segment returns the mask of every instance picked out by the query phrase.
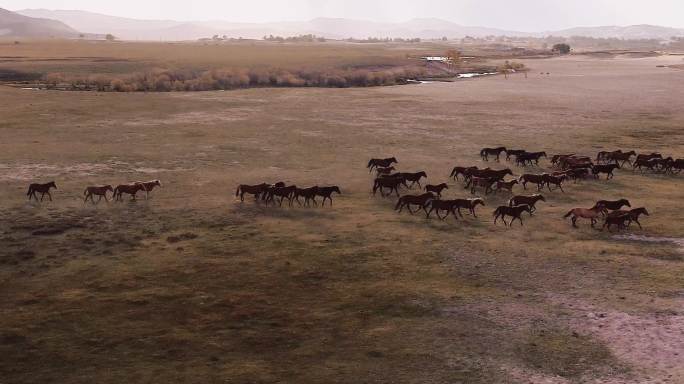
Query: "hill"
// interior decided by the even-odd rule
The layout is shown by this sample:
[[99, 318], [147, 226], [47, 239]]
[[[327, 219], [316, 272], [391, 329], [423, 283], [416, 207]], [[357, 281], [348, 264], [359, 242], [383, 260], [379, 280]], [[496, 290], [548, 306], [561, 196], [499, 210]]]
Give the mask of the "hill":
[[34, 37], [38, 38], [57, 37], [61, 37], [65, 38], [78, 36], [79, 32], [60, 21], [44, 18], [36, 18], [23, 15], [0, 8], [0, 37]]

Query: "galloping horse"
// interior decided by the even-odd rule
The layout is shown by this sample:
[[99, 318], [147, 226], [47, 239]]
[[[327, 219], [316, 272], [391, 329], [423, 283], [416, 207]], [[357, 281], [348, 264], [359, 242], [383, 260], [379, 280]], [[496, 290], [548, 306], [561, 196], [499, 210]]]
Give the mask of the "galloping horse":
[[376, 172], [377, 176], [384, 175], [388, 175], [392, 173], [392, 172], [396, 170], [395, 167], [391, 166], [389, 167], [380, 167], [376, 168]]
[[533, 194], [535, 195], [527, 196], [523, 195], [515, 196], [509, 200], [509, 206], [526, 205], [530, 206], [530, 215], [532, 216], [536, 209], [536, 204], [538, 201], [542, 201], [546, 202], [546, 199], [540, 194]]
[[594, 165], [591, 169], [594, 176], [594, 178], [598, 179], [601, 173], [605, 173], [607, 176], [606, 180], [607, 179], [608, 180], [614, 177], [614, 170], [620, 168], [620, 164], [612, 163], [614, 164], [598, 165]]
[[114, 195], [113, 197], [115, 201], [123, 201], [123, 194], [128, 194], [131, 196], [131, 200], [136, 200], [136, 196], [138, 191], [145, 190], [141, 183], [132, 183], [130, 184], [118, 185], [114, 190]]
[[[432, 212], [435, 211], [439, 219], [445, 220], [451, 212], [458, 221], [458, 216], [455, 210], [457, 209], [458, 201], [456, 200], [431, 200], [426, 204], [431, 208], [426, 214], [427, 218], [429, 218]], [[445, 211], [447, 212], [444, 217], [440, 216], [440, 211]]]
[[501, 206], [496, 209], [493, 214], [494, 218], [495, 216], [494, 223], [496, 225], [498, 219], [501, 218], [505, 225], [507, 224], [505, 220], [506, 216], [511, 216], [512, 218], [509, 226], [511, 226], [516, 219], [520, 221], [520, 225], [523, 226], [522, 215], [523, 212], [529, 212], [531, 215], [531, 207], [525, 204], [521, 205], [517, 205], [512, 207], [508, 206]]
[[508, 169], [498, 170], [494, 170], [487, 168], [488, 169], [477, 170], [472, 172], [467, 175], [466, 179], [467, 181], [466, 188], [470, 187], [472, 177], [478, 177], [483, 178], [492, 179], [496, 181], [499, 180], [503, 180], [506, 175], [513, 175], [512, 170]]
[[612, 217], [619, 217], [623, 215], [627, 215], [628, 217], [627, 219], [629, 222], [627, 226], [631, 225], [631, 222], [636, 222], [639, 226], [640, 229], [643, 229], [638, 219], [642, 214], [648, 216], [649, 216], [649, 212], [643, 207], [638, 208], [627, 211], [623, 210], [617, 211], [612, 212], [607, 215], [607, 218]]
[[314, 185], [314, 187], [302, 189], [300, 188], [296, 188], [294, 194], [293, 198], [300, 206], [302, 205], [298, 197], [304, 197], [304, 205], [309, 206], [312, 201], [316, 207], [317, 203], [315, 199], [318, 191], [318, 187]]
[[630, 207], [631, 209], [631, 205], [630, 202], [626, 199], [621, 199], [615, 201], [601, 200], [596, 203], [594, 207], [601, 206], [602, 206], [608, 210], [615, 211], [619, 210], [624, 206]]
[[497, 192], [505, 190], [511, 192], [511, 194], [514, 186], [514, 185], [519, 184], [519, 181], [514, 179], [507, 182], [503, 181], [500, 181], [500, 180], [496, 182], [496, 188]]
[[495, 159], [497, 162], [500, 161], [500, 155], [502, 152], [506, 152], [506, 148], [504, 147], [500, 147], [496, 148], [483, 148], [480, 152], [483, 161], [489, 161], [489, 155], [497, 157]]
[[433, 193], [429, 192], [424, 194], [416, 196], [412, 195], [408, 195], [400, 197], [395, 207], [395, 210], [398, 210], [400, 214], [405, 206], [411, 214], [416, 213], [411, 210], [411, 205], [416, 205], [423, 209], [427, 213], [426, 207], [428, 202], [436, 197]]
[[250, 186], [251, 185], [239, 185], [236, 191], [235, 197], [240, 196], [240, 200], [244, 203], [244, 195], [249, 194], [254, 195], [255, 200], [258, 200], [260, 196], [266, 192], [269, 187], [269, 184], [263, 183], [262, 184]]
[[372, 190], [374, 196], [379, 189], [383, 198], [386, 196], [385, 191], [386, 188], [390, 189], [389, 196], [394, 191], [399, 198], [399, 193], [398, 188], [402, 185], [408, 188], [407, 184], [403, 178], [385, 177], [381, 178], [375, 178]]
[[50, 192], [50, 188], [58, 189], [54, 181], [48, 183], [44, 184], [37, 184], [35, 183], [30, 185], [28, 189], [27, 195], [30, 201], [33, 197], [38, 202], [37, 193], [41, 193], [40, 201], [43, 201], [44, 196], [47, 194], [51, 202], [52, 198]]
[[519, 182], [523, 185], [525, 191], [527, 183], [532, 183], [537, 185], [539, 192], [543, 188], [546, 182], [545, 178], [549, 174], [524, 174], [519, 178]]
[[573, 227], [577, 228], [576, 222], [579, 218], [590, 219], [591, 221], [591, 227], [593, 228], [596, 223], [598, 218], [605, 212], [605, 207], [601, 206], [596, 206], [590, 209], [580, 208], [575, 208], [568, 212], [563, 218], [565, 219], [572, 216], [572, 223]]
[[367, 168], [369, 168], [369, 172], [373, 170], [374, 168], [378, 167], [385, 168], [389, 167], [393, 164], [398, 162], [396, 158], [394, 157], [389, 157], [391, 158], [381, 159], [371, 159], [368, 163]]
[[427, 185], [425, 188], [426, 192], [430, 192], [434, 193], [441, 198], [441, 193], [442, 193], [444, 189], [448, 189], [448, 185], [445, 183], [441, 183], [443, 184], [435, 185]]
[[624, 167], [625, 163], [629, 163], [632, 166], [631, 157], [636, 155], [636, 151], [630, 151], [628, 152], [615, 153], [611, 155], [610, 154], [609, 161], [613, 161], [617, 164], [620, 164], [621, 167]]
[[481, 198], [475, 198], [471, 199], [458, 199], [454, 200], [454, 207], [457, 211], [459, 216], [463, 217], [463, 216], [460, 210], [463, 209], [468, 209], [470, 213], [476, 218], [477, 218], [475, 211], [476, 207], [479, 205], [485, 206], [485, 201]]
[[459, 174], [465, 176], [463, 177], [467, 177], [467, 174], [472, 172], [473, 171], [478, 170], [478, 167], [475, 166], [471, 167], [460, 167], [456, 166], [458, 167], [454, 167], [450, 175], [454, 180], [458, 180], [458, 178]]
[[84, 204], [89, 198], [93, 204], [97, 204], [94, 200], [94, 196], [99, 196], [97, 203], [101, 201], [104, 196], [105, 202], [109, 202], [107, 195], [108, 191], [114, 192], [113, 188], [110, 184], [105, 186], [95, 186], [87, 187], [84, 191]]
[[516, 156], [516, 157], [523, 154], [527, 152], [528, 151], [522, 150], [506, 150], [506, 160], [509, 161], [511, 160], [511, 156]]
[[282, 206], [283, 200], [286, 199], [288, 200], [288, 205], [292, 207], [293, 201], [293, 197], [297, 188], [296, 186], [291, 186], [287, 187], [279, 187], [269, 188], [267, 193], [266, 202], [267, 205], [269, 201], [275, 202], [276, 198], [281, 198], [278, 201], [279, 206]]
[[403, 177], [405, 181], [409, 181], [412, 183], [408, 186], [410, 188], [417, 183], [419, 187], [423, 188], [422, 187], [420, 183], [421, 178], [427, 178], [427, 176], [426, 172], [422, 171], [414, 173], [401, 173], [397, 174], [402, 176], [400, 177]]
[[150, 199], [149, 198], [150, 191], [151, 193], [156, 186], [161, 187], [162, 185], [160, 180], [151, 180], [153, 181], [143, 182], [138, 182], [143, 186], [146, 193], [146, 199]]
[[543, 176], [543, 180], [546, 184], [549, 191], [551, 192], [552, 190], [550, 186], [552, 184], [554, 185], [563, 192], [562, 184], [567, 178], [567, 176], [563, 174], [564, 175], [555, 176], [546, 174], [544, 175]]
[[472, 177], [470, 181], [470, 186], [471, 186], [470, 190], [471, 194], [475, 194], [476, 187], [480, 187], [484, 188], [485, 194], [486, 195], [493, 191], [492, 186], [498, 181], [492, 178], [476, 177]]
[[337, 186], [331, 186], [327, 187], [318, 187], [317, 190], [316, 195], [319, 196], [323, 197], [322, 205], [320, 206], [325, 206], [325, 201], [328, 200], [330, 201], [330, 206], [334, 205], [333, 204], [332, 194], [334, 193], [341, 194], [340, 188]]

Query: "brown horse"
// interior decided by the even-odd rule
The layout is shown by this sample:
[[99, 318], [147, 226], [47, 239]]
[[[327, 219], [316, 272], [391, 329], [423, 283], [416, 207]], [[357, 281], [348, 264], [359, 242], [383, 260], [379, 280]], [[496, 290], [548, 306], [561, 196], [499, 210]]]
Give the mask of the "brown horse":
[[551, 184], [555, 185], [557, 189], [559, 189], [563, 192], [562, 184], [567, 178], [567, 176], [563, 174], [563, 175], [556, 176], [545, 174], [543, 177], [544, 182], [546, 183], [547, 187], [550, 192], [552, 191], [551, 186]]
[[302, 204], [298, 197], [304, 197], [304, 204], [308, 207], [312, 201], [316, 207], [317, 203], [315, 199], [318, 191], [318, 186], [313, 187], [301, 189], [296, 187], [293, 197], [300, 207]]
[[532, 183], [537, 185], [539, 192], [543, 188], [546, 182], [545, 178], [549, 174], [523, 174], [519, 179], [519, 181], [523, 186], [525, 190], [528, 183]]
[[629, 212], [621, 211], [619, 215], [610, 215], [606, 216], [604, 223], [600, 231], [602, 231], [607, 227], [610, 232], [613, 225], [618, 226], [618, 230], [628, 228], [626, 223], [630, 218]]
[[415, 205], [423, 209], [427, 214], [426, 206], [429, 201], [435, 199], [436, 196], [433, 193], [429, 192], [424, 194], [416, 196], [414, 195], [407, 195], [400, 197], [395, 207], [395, 210], [398, 210], [400, 214], [405, 206], [411, 214], [416, 213], [411, 210], [411, 205]]
[[[426, 212], [426, 217], [429, 218], [432, 212], [435, 212], [439, 219], [444, 220], [448, 217], [451, 212], [458, 221], [458, 216], [456, 212], [459, 203], [458, 200], [431, 200], [427, 202], [426, 207], [429, 206], [430, 210]], [[443, 218], [440, 214], [440, 211], [446, 211], [446, 214]]]
[[610, 161], [614, 161], [615, 163], [619, 163], [621, 167], [624, 167], [625, 163], [630, 163], [628, 164], [632, 165], [631, 158], [632, 156], [636, 156], [636, 152], [634, 151], [628, 151], [630, 152], [625, 152], [615, 153], [611, 155], [610, 156], [608, 160]]
[[293, 197], [297, 188], [294, 184], [293, 186], [269, 188], [267, 192], [266, 203], [278, 201], [279, 206], [282, 206], [283, 201], [286, 199], [288, 200], [288, 205], [291, 206], [293, 205]]
[[471, 194], [475, 194], [476, 188], [480, 187], [484, 189], [485, 195], [487, 195], [491, 192], [493, 192], [493, 185], [498, 181], [492, 178], [472, 177], [470, 181], [470, 190]]
[[408, 188], [407, 184], [403, 178], [395, 177], [382, 177], [374, 179], [374, 184], [372, 190], [374, 196], [378, 190], [380, 190], [381, 196], [384, 197], [386, 196], [385, 189], [389, 189], [389, 195], [391, 195], [393, 190], [399, 198], [399, 187], [403, 185], [404, 187]]
[[540, 194], [533, 194], [535, 195], [527, 196], [523, 195], [515, 196], [509, 200], [509, 206], [526, 205], [530, 206], [530, 216], [536, 211], [536, 203], [540, 201], [546, 202], [546, 199]]
[[341, 189], [337, 186], [331, 186], [327, 187], [318, 187], [316, 194], [318, 196], [324, 197], [323, 198], [322, 205], [320, 206], [325, 206], [325, 201], [328, 200], [330, 201], [330, 206], [334, 205], [333, 204], [332, 194], [334, 193], [341, 194]]
[[427, 185], [425, 188], [426, 192], [431, 192], [435, 194], [441, 198], [441, 193], [442, 193], [444, 189], [448, 189], [448, 185], [445, 183], [441, 183], [443, 184], [435, 185]]
[[646, 161], [654, 159], [661, 159], [664, 157], [659, 153], [652, 153], [650, 154], [641, 154], [637, 155], [636, 161]]
[[400, 176], [404, 178], [405, 181], [410, 181], [411, 183], [409, 186], [409, 188], [413, 187], [417, 182], [418, 186], [422, 188], [422, 184], [421, 186], [420, 181], [422, 178], [427, 178], [427, 176], [426, 172], [422, 171], [414, 173], [399, 173]]
[[44, 196], [47, 194], [51, 202], [52, 198], [50, 192], [51, 188], [58, 189], [54, 181], [48, 183], [44, 184], [39, 184], [35, 183], [30, 185], [28, 189], [27, 195], [30, 201], [33, 197], [38, 202], [37, 193], [41, 193], [40, 201], [43, 201]]
[[506, 181], [502, 181], [500, 180], [496, 182], [496, 188], [497, 192], [503, 191], [507, 191], [512, 194], [513, 188], [516, 184], [519, 184], [518, 180], [513, 179], [507, 182]]
[[483, 148], [480, 152], [481, 158], [485, 161], [489, 161], [489, 156], [495, 156], [495, 159], [498, 163], [500, 160], [500, 156], [502, 152], [506, 152], [506, 148], [504, 147], [500, 147], [496, 148]]
[[149, 195], [151, 191], [152, 192], [155, 187], [162, 187], [161, 181], [159, 180], [151, 180], [153, 181], [143, 182], [139, 182], [144, 188], [145, 193], [146, 191], [146, 199], [149, 199]]
[[471, 173], [473, 171], [478, 170], [478, 167], [472, 166], [474, 167], [460, 167], [456, 166], [458, 167], [454, 167], [450, 175], [450, 177], [454, 179], [455, 180], [459, 180], [457, 176], [462, 175], [465, 177], [467, 176], [467, 173]]
[[501, 218], [505, 225], [507, 224], [505, 220], [506, 216], [510, 216], [512, 218], [509, 226], [511, 226], [516, 219], [520, 221], [520, 225], [523, 226], [522, 215], [523, 212], [529, 212], [531, 215], [531, 210], [530, 206], [525, 204], [521, 205], [517, 205], [512, 207], [508, 206], [501, 206], [496, 209], [493, 214], [494, 218], [495, 216], [494, 223], [496, 225], [498, 219]]
[[462, 219], [463, 216], [460, 209], [467, 209], [470, 213], [472, 215], [477, 218], [475, 210], [478, 205], [485, 206], [485, 201], [481, 198], [475, 198], [471, 199], [458, 199], [454, 200], [454, 208]]
[[[114, 192], [113, 188], [110, 184], [105, 186], [95, 186], [87, 187], [84, 191], [84, 203], [86, 203], [89, 198], [93, 204], [99, 203], [104, 196], [105, 202], [109, 202], [107, 195], [108, 191]], [[97, 202], [94, 201], [94, 195], [99, 197]]]
[[392, 166], [392, 164], [397, 163], [398, 163], [397, 159], [394, 157], [389, 157], [391, 158], [379, 159], [371, 159], [368, 163], [367, 168], [369, 168], [369, 172], [373, 170], [374, 168], [379, 167], [384, 168]]
[[590, 219], [591, 221], [591, 227], [593, 228], [597, 221], [600, 216], [605, 213], [605, 207], [601, 206], [596, 206], [590, 209], [580, 208], [575, 208], [569, 211], [563, 218], [565, 219], [572, 216], [572, 223], [573, 227], [577, 228], [576, 222], [579, 218]]
[[506, 160], [509, 161], [510, 161], [512, 156], [514, 156], [516, 157], [523, 154], [527, 152], [526, 150], [506, 150]]
[[607, 215], [607, 218], [612, 217], [619, 217], [623, 215], [628, 215], [627, 221], [628, 220], [627, 226], [631, 225], [631, 222], [636, 222], [641, 230], [643, 229], [639, 221], [639, 217], [642, 215], [649, 216], [649, 212], [643, 207], [639, 207], [641, 208], [632, 209], [628, 211], [623, 210], [617, 211], [612, 212]]
[[622, 154], [622, 150], [618, 150], [614, 151], [600, 151], [597, 156], [595, 161], [599, 164], [606, 163], [610, 162], [612, 160], [613, 156]]
[[603, 173], [607, 175], [606, 179], [608, 180], [614, 177], [614, 173], [615, 169], [620, 169], [620, 165], [615, 163], [611, 164], [599, 165], [594, 165], [591, 169], [592, 173], [594, 176], [594, 178], [598, 179], [601, 173]]
[[260, 196], [266, 192], [269, 187], [269, 184], [264, 183], [257, 185], [239, 185], [236, 191], [235, 197], [239, 196], [241, 201], [244, 202], [244, 195], [249, 194], [254, 196], [255, 200], [258, 200]]
[[377, 176], [384, 175], [388, 175], [390, 174], [396, 170], [395, 167], [391, 166], [389, 167], [380, 167], [376, 168], [376, 174]]
[[127, 194], [131, 196], [131, 200], [136, 200], [136, 196], [138, 191], [145, 190], [141, 183], [132, 183], [130, 184], [118, 185], [114, 190], [113, 200], [118, 201], [123, 201], [123, 194]]
[[596, 203], [594, 207], [602, 206], [608, 210], [612, 211], [616, 211], [621, 209], [622, 207], [626, 206], [631, 208], [631, 206], [630, 202], [626, 199], [620, 199], [615, 201], [601, 200]]

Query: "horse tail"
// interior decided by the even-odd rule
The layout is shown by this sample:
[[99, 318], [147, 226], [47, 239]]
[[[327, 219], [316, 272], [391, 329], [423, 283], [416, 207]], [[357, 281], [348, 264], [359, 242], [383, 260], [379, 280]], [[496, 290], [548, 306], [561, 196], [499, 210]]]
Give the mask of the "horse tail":
[[368, 168], [370, 168], [373, 164], [373, 160], [369, 160], [367, 167]]
[[454, 168], [451, 173], [450, 176], [451, 177], [453, 177], [457, 170], [458, 169]]
[[501, 211], [501, 207], [497, 208], [493, 213], [493, 216], [497, 216], [499, 215]]
[[562, 217], [565, 219], [573, 215], [574, 210], [575, 209], [571, 210], [564, 216]]
[[237, 195], [238, 197], [242, 186], [238, 186], [236, 192], [235, 196], [237, 197]]

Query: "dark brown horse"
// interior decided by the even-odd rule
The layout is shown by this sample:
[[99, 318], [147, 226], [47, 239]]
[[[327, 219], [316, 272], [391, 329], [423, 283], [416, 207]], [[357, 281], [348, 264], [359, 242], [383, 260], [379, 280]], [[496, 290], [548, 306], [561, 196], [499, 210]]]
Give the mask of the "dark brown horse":
[[[87, 187], [84, 191], [84, 204], [90, 197], [91, 203], [95, 204], [99, 203], [103, 197], [108, 202], [107, 192], [111, 191], [113, 194], [113, 188], [110, 184], [105, 186], [95, 186]], [[97, 202], [94, 201], [94, 195], [99, 197]]]
[[507, 224], [505, 220], [506, 216], [510, 216], [512, 218], [509, 226], [512, 226], [515, 219], [519, 220], [521, 226], [523, 225], [522, 216], [522, 212], [527, 212], [531, 214], [531, 207], [525, 204], [521, 205], [512, 206], [501, 206], [496, 209], [493, 214], [494, 218], [495, 216], [494, 223], [496, 225], [498, 219], [501, 218], [505, 225]]
[[608, 160], [620, 164], [621, 167], [624, 167], [625, 163], [630, 163], [628, 164], [632, 165], [631, 158], [632, 156], [636, 156], [636, 152], [634, 151], [628, 151], [630, 152], [625, 152], [615, 153], [611, 155], [610, 156]]
[[539, 160], [543, 157], [547, 157], [546, 152], [527, 152], [520, 154], [516, 156], [516, 164], [520, 166], [533, 165], [539, 165]]
[[322, 205], [320, 206], [325, 206], [325, 201], [328, 200], [330, 201], [330, 206], [334, 205], [333, 204], [332, 194], [334, 193], [341, 194], [341, 189], [337, 186], [330, 186], [326, 187], [318, 187], [316, 194], [318, 196], [324, 197], [323, 198]]
[[395, 171], [396, 170], [395, 167], [391, 166], [389, 167], [380, 167], [376, 168], [376, 172], [377, 176], [384, 175], [388, 175]]
[[530, 216], [536, 211], [536, 206], [537, 202], [542, 201], [546, 202], [546, 199], [540, 194], [533, 194], [535, 195], [527, 196], [523, 195], [515, 196], [509, 200], [509, 206], [526, 205], [530, 206]]
[[458, 199], [454, 200], [454, 209], [456, 209], [459, 216], [463, 217], [462, 212], [461, 214], [461, 209], [467, 209], [470, 213], [472, 215], [477, 218], [475, 210], [478, 205], [485, 206], [485, 201], [481, 198], [474, 198], [472, 199]]
[[467, 180], [466, 188], [470, 187], [472, 177], [477, 177], [498, 180], [504, 180], [506, 175], [513, 175], [513, 171], [509, 169], [497, 170], [493, 170], [488, 168], [486, 169], [476, 170], [471, 172], [466, 175], [466, 182]]
[[546, 182], [545, 178], [549, 174], [523, 174], [519, 179], [519, 181], [523, 186], [525, 190], [528, 183], [532, 183], [537, 185], [539, 192], [543, 188]]
[[435, 185], [427, 185], [425, 188], [426, 192], [431, 192], [435, 194], [441, 198], [442, 195], [441, 195], [444, 190], [449, 188], [447, 184], [445, 183], [441, 183], [443, 184]]
[[[459, 202], [458, 200], [429, 200], [425, 207], [429, 206], [431, 208], [426, 213], [427, 218], [429, 218], [432, 212], [435, 212], [439, 219], [444, 220], [448, 217], [451, 212], [458, 221], [458, 216], [455, 210], [458, 208]], [[440, 211], [446, 211], [446, 214], [443, 218], [440, 214]]]
[[270, 185], [265, 183], [257, 185], [239, 185], [236, 191], [235, 197], [239, 196], [241, 201], [244, 202], [244, 195], [249, 194], [254, 196], [255, 200], [258, 200], [260, 196], [266, 192]]
[[51, 182], [43, 184], [34, 183], [29, 186], [27, 194], [30, 201], [33, 197], [38, 202], [37, 193], [41, 193], [40, 201], [43, 201], [44, 196], [47, 194], [51, 202], [52, 200], [50, 189], [57, 189], [56, 183], [52, 180]]
[[618, 150], [614, 151], [600, 151], [597, 156], [595, 161], [599, 164], [604, 164], [609, 162], [612, 160], [613, 156], [622, 154], [622, 150]]
[[641, 154], [637, 155], [636, 161], [646, 161], [654, 159], [661, 159], [664, 157], [659, 153], [652, 153], [650, 154]]
[[623, 215], [628, 215], [627, 221], [628, 219], [627, 228], [633, 222], [637, 223], [640, 229], [643, 229], [639, 221], [639, 217], [642, 215], [649, 216], [649, 212], [643, 207], [639, 207], [641, 208], [632, 209], [628, 211], [623, 210], [617, 211], [612, 212], [607, 215], [607, 217], [619, 217]]
[[304, 204], [308, 207], [312, 201], [315, 206], [317, 206], [317, 203], [315, 199], [318, 191], [318, 186], [308, 188], [296, 188], [294, 193], [293, 198], [300, 206], [302, 205], [301, 200], [300, 202], [299, 197], [304, 197]]
[[416, 213], [411, 210], [411, 206], [415, 205], [422, 209], [427, 213], [426, 207], [428, 202], [436, 197], [433, 193], [429, 192], [421, 195], [407, 195], [400, 197], [395, 207], [395, 210], [398, 210], [400, 214], [405, 206], [411, 214]]
[[146, 194], [146, 199], [149, 199], [150, 192], [152, 192], [155, 188], [156, 187], [161, 187], [162, 185], [160, 180], [151, 180], [153, 181], [143, 182], [137, 182], [142, 185]]
[[266, 199], [265, 198], [266, 203], [278, 201], [279, 206], [282, 206], [284, 199], [288, 199], [288, 205], [291, 206], [293, 205], [293, 198], [297, 187], [293, 185], [294, 186], [280, 187], [274, 187], [268, 189]]
[[479, 169], [475, 166], [471, 167], [460, 167], [456, 166], [458, 167], [454, 167], [450, 175], [450, 177], [454, 179], [454, 180], [458, 180], [458, 176], [462, 174], [465, 178], [466, 177], [468, 173], [473, 173], [471, 172]]
[[509, 161], [510, 161], [512, 156], [514, 156], [516, 157], [523, 154], [527, 152], [528, 151], [522, 150], [506, 150], [506, 160]]
[[393, 190], [399, 198], [399, 187], [403, 185], [404, 187], [408, 188], [407, 184], [403, 178], [393, 177], [383, 177], [374, 179], [374, 184], [372, 190], [374, 196], [379, 189], [381, 194], [384, 198], [386, 196], [385, 189], [390, 189], [389, 194], [390, 196]]
[[615, 201], [601, 200], [596, 203], [594, 207], [602, 206], [608, 210], [612, 211], [616, 211], [621, 209], [622, 207], [626, 206], [631, 208], [631, 206], [630, 202], [626, 199], [620, 199]]
[[567, 179], [567, 175], [560, 175], [556, 176], [545, 174], [543, 178], [543, 180], [546, 184], [548, 189], [550, 192], [552, 191], [551, 186], [552, 184], [556, 186], [556, 188], [561, 190], [563, 193], [562, 183]]
[[621, 165], [617, 164], [613, 163], [613, 164], [598, 165], [594, 165], [591, 169], [592, 173], [597, 180], [602, 173], [607, 175], [606, 180], [610, 179], [614, 177], [614, 173], [615, 169], [619, 169]]
[[422, 184], [421, 186], [420, 181], [422, 178], [427, 178], [427, 176], [426, 172], [422, 171], [414, 173], [399, 173], [400, 176], [404, 178], [405, 181], [410, 182], [409, 188], [413, 187], [417, 182], [418, 186], [422, 188]]
[[480, 187], [484, 189], [485, 195], [487, 195], [491, 192], [493, 192], [493, 186], [497, 181], [495, 178], [472, 177], [470, 181], [470, 190], [471, 194], [475, 194], [476, 188]]
[[371, 159], [368, 163], [367, 168], [370, 168], [369, 172], [373, 170], [373, 169], [377, 167], [384, 168], [392, 166], [392, 164], [398, 163], [397, 159], [394, 157], [389, 157], [391, 158], [379, 159]]
[[132, 183], [130, 184], [118, 185], [114, 190], [113, 200], [118, 201], [123, 201], [123, 194], [127, 194], [131, 196], [131, 200], [136, 200], [137, 192], [139, 191], [143, 191], [144, 187], [139, 183]]
[[506, 181], [502, 181], [500, 180], [496, 182], [496, 188], [497, 192], [503, 191], [507, 191], [512, 193], [513, 187], [517, 184], [519, 184], [519, 181], [514, 179], [507, 182]]
[[481, 158], [485, 161], [489, 161], [489, 156], [495, 156], [495, 159], [497, 162], [500, 161], [500, 156], [502, 152], [506, 152], [506, 148], [504, 147], [500, 147], [496, 148], [483, 148], [480, 152]]

